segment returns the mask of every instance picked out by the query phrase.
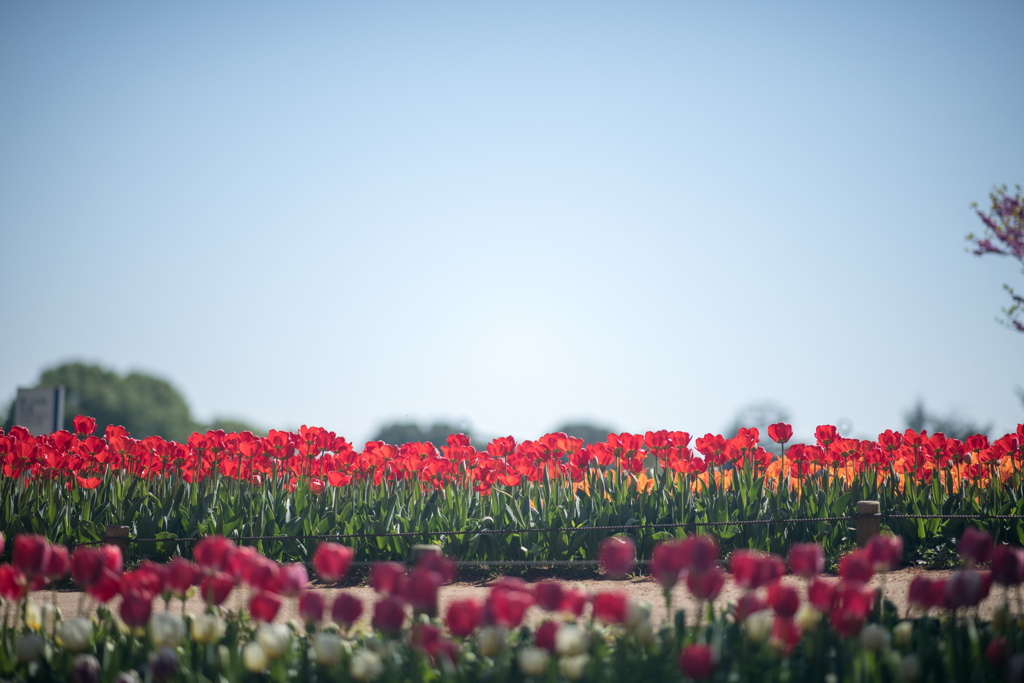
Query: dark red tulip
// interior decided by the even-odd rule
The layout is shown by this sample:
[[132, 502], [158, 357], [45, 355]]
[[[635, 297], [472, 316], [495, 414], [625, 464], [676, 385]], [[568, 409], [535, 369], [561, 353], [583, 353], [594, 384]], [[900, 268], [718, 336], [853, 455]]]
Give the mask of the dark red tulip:
[[402, 597], [412, 607], [415, 614], [426, 614], [431, 617], [436, 616], [438, 592], [443, 580], [439, 574], [423, 566], [418, 566], [409, 573], [408, 580], [403, 587]]
[[[343, 591], [338, 594], [333, 603], [331, 613], [333, 621], [339, 625], [348, 627], [355, 623], [361, 615], [363, 610], [363, 604], [361, 600], [349, 593]], [[404, 616], [404, 604], [402, 611]]]
[[209, 605], [221, 605], [235, 586], [235, 578], [229, 574], [222, 572], [215, 572], [204, 577], [199, 586], [200, 593], [205, 602]]
[[681, 651], [679, 659], [679, 667], [686, 675], [695, 680], [704, 680], [712, 677], [715, 670], [715, 662], [713, 650], [707, 645], [688, 645]]
[[969, 563], [982, 564], [990, 560], [994, 551], [994, 541], [992, 536], [985, 532], [969, 526], [959, 540], [957, 549], [959, 556]]
[[328, 583], [335, 583], [341, 581], [346, 575], [355, 552], [349, 547], [334, 543], [323, 542], [318, 547], [314, 555], [313, 561], [314, 567], [321, 578]]
[[200, 567], [194, 563], [182, 557], [178, 556], [172, 560], [168, 566], [169, 571], [167, 572], [165, 585], [173, 594], [179, 597], [183, 597], [191, 586], [195, 584], [199, 579], [201, 575]]
[[322, 594], [315, 591], [305, 591], [300, 594], [298, 605], [298, 613], [303, 622], [317, 624], [322, 620], [325, 608], [325, 599]]
[[870, 559], [865, 549], [858, 549], [847, 554], [840, 558], [838, 573], [845, 581], [856, 581], [865, 583], [870, 580], [874, 573], [874, 566]]
[[621, 591], [606, 592], [598, 593], [594, 596], [593, 606], [594, 616], [600, 621], [610, 624], [623, 623], [626, 619], [628, 607], [628, 598], [625, 592]]
[[1000, 545], [995, 548], [992, 555], [992, 575], [995, 582], [1005, 586], [1015, 586], [1024, 581], [1024, 551], [1005, 545]]
[[561, 582], [554, 580], [547, 580], [534, 583], [534, 588], [536, 599], [536, 604], [543, 609], [549, 611], [557, 611], [561, 608], [563, 597], [563, 588]]
[[662, 586], [666, 590], [670, 590], [680, 579], [685, 571], [687, 564], [686, 551], [681, 541], [670, 541], [659, 544], [654, 548], [649, 566], [651, 574]]
[[250, 598], [249, 605], [249, 612], [256, 621], [268, 623], [273, 621], [277, 614], [282, 602], [281, 596], [275, 593], [267, 591], [261, 591], [256, 593]]
[[774, 611], [780, 616], [787, 618], [793, 617], [799, 608], [800, 600], [798, 592], [793, 588], [782, 583], [780, 579], [768, 585], [768, 600]]
[[706, 571], [700, 572], [696, 572], [692, 571], [688, 573], [686, 581], [688, 589], [693, 596], [699, 600], [714, 600], [719, 594], [724, 585], [725, 577], [724, 571], [719, 566], [714, 566]]
[[16, 602], [25, 598], [28, 593], [28, 581], [24, 574], [11, 564], [5, 563], [0, 565], [0, 598], [12, 602]]
[[141, 627], [147, 624], [151, 616], [152, 608], [153, 594], [145, 590], [136, 587], [132, 587], [122, 593], [122, 598], [119, 611], [122, 619], [127, 626], [134, 627]]
[[612, 578], [622, 578], [632, 571], [636, 564], [635, 543], [629, 537], [610, 537], [602, 541], [598, 553], [598, 560], [603, 570]]
[[370, 577], [371, 585], [376, 592], [382, 595], [393, 595], [398, 593], [401, 578], [405, 576], [405, 568], [400, 564], [396, 562], [377, 562], [371, 568]]
[[45, 576], [51, 553], [51, 546], [44, 536], [36, 534], [22, 534], [15, 537], [13, 547], [13, 564], [24, 574], [29, 577], [40, 576]]
[[875, 570], [884, 572], [891, 571], [899, 567], [903, 553], [903, 540], [901, 536], [885, 535], [876, 535], [869, 540], [866, 546], [867, 555]]
[[482, 601], [470, 599], [451, 601], [446, 612], [446, 623], [453, 636], [464, 638], [472, 634], [482, 621], [484, 606]]
[[68, 549], [62, 545], [52, 545], [50, 548], [50, 556], [44, 573], [47, 579], [54, 580], [58, 580], [63, 578], [68, 575], [70, 568], [70, 558]]
[[824, 552], [822, 546], [817, 543], [799, 543], [792, 546], [788, 557], [791, 572], [795, 574], [809, 579], [820, 574], [824, 571]]
[[102, 603], [107, 603], [114, 597], [120, 593], [120, 575], [114, 572], [107, 567], [103, 567], [97, 580], [90, 585], [86, 587], [86, 593], [96, 600]]
[[224, 571], [227, 567], [232, 555], [236, 549], [235, 543], [222, 536], [208, 536], [199, 541], [193, 551], [193, 561], [207, 572], [215, 572]]
[[384, 597], [375, 604], [372, 624], [375, 629], [388, 633], [394, 634], [400, 631], [405, 618], [405, 603], [400, 597], [391, 595]]
[[556, 636], [560, 623], [553, 621], [544, 621], [537, 629], [535, 633], [535, 645], [539, 648], [546, 649], [549, 653], [554, 654], [556, 649]]

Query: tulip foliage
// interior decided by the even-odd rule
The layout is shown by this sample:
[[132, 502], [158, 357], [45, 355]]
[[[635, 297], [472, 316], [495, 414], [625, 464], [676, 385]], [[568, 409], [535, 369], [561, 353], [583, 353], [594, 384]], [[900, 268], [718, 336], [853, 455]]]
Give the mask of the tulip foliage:
[[[665, 590], [667, 620], [655, 623], [649, 605], [637, 604], [617, 585], [595, 593], [552, 579], [531, 583], [512, 577], [497, 578], [483, 597], [451, 600], [442, 611], [438, 595], [454, 576], [454, 563], [440, 555], [422, 555], [414, 566], [382, 561], [373, 565], [369, 580], [377, 598], [365, 604], [349, 590], [328, 594], [312, 587], [304, 564], [282, 564], [220, 536], [202, 538], [190, 560], [178, 556], [165, 563], [145, 561], [127, 571], [117, 546], [81, 547], [71, 553], [38, 535], [14, 537], [11, 563], [0, 564], [0, 677], [6, 680], [99, 682], [206, 681], [508, 682], [751, 681], [1018, 681], [1024, 673], [1024, 637], [1019, 595], [1024, 576], [1024, 549], [996, 543], [990, 534], [970, 527], [956, 544], [963, 567], [941, 579], [919, 574], [911, 584], [903, 614], [879, 593], [887, 573], [900, 564], [904, 539], [884, 534], [840, 558], [838, 576], [822, 576], [824, 549], [815, 543], [793, 544], [787, 558], [752, 549], [734, 550], [726, 560], [714, 538], [701, 535], [661, 542], [654, 550], [650, 574]], [[313, 568], [324, 582], [344, 580], [355, 551], [341, 544], [321, 543], [314, 552]], [[599, 551], [604, 572], [618, 576], [636, 563], [634, 541], [622, 537], [605, 539]], [[68, 574], [83, 592], [77, 615], [63, 614], [43, 589]], [[681, 582], [700, 605], [693, 616], [671, 609], [671, 590]], [[980, 621], [977, 607], [989, 594], [998, 603], [991, 621]], [[717, 600], [728, 577], [741, 593], [733, 605]], [[299, 620], [282, 623], [279, 607], [288, 600], [296, 603]], [[189, 595], [198, 595], [205, 605], [197, 614], [185, 611]]]
[[884, 528], [903, 537], [910, 553], [952, 550], [972, 515], [1000, 541], [1024, 542], [1024, 524], [992, 517], [1024, 515], [1021, 462], [1024, 457], [1024, 425], [996, 440], [977, 434], [961, 442], [938, 433], [885, 431], [875, 441], [844, 438], [830, 425], [817, 427], [814, 443], [794, 443], [790, 424], [771, 425], [767, 432], [778, 448], [763, 449], [757, 429], [741, 429], [732, 437], [710, 434], [695, 439], [681, 430], [609, 435], [607, 441], [585, 446], [581, 440], [558, 433], [518, 443], [511, 437], [496, 438], [479, 450], [465, 435], [451, 435], [445, 444], [368, 442], [361, 451], [331, 431], [305, 425], [295, 432], [272, 431], [265, 437], [219, 431], [192, 434], [184, 445], [155, 437], [134, 440], [123, 428], [109, 426], [103, 436], [95, 435], [95, 420], [78, 416], [74, 434], [65, 431], [34, 437], [19, 426], [0, 436], [0, 528], [10, 534], [41, 534], [68, 546], [101, 542], [107, 525], [129, 526], [132, 557], [160, 560], [190, 552], [190, 540], [214, 534], [234, 538], [279, 561], [308, 561], [319, 540], [332, 536], [352, 546], [357, 561], [404, 559], [414, 543], [435, 542], [459, 560], [594, 560], [609, 528], [642, 527], [630, 532], [645, 559], [657, 543], [700, 529], [713, 534], [724, 549], [745, 548], [784, 554], [795, 543], [819, 541], [830, 559], [852, 546], [851, 522], [846, 519], [859, 499], [878, 500], [888, 515], [960, 515], [966, 518], [887, 518]]

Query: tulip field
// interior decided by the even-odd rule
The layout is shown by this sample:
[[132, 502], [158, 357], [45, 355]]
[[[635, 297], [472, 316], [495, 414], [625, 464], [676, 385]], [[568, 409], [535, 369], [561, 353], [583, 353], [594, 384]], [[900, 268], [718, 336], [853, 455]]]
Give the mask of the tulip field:
[[[1021, 462], [1024, 457], [1024, 425], [996, 440], [977, 434], [962, 442], [939, 434], [885, 431], [874, 440], [845, 439], [830, 425], [817, 427], [814, 443], [792, 443], [792, 427], [773, 424], [767, 432], [778, 448], [761, 448], [757, 429], [742, 429], [732, 437], [710, 434], [695, 439], [680, 430], [615, 435], [590, 446], [564, 434], [547, 434], [532, 442], [499, 437], [479, 449], [464, 435], [451, 435], [445, 444], [368, 442], [361, 452], [333, 432], [305, 425], [296, 432], [271, 431], [266, 437], [218, 431], [193, 434], [184, 445], [155, 437], [134, 440], [123, 428], [109, 426], [103, 436], [95, 435], [95, 420], [78, 416], [74, 434], [64, 431], [34, 437], [18, 426], [0, 435], [0, 529], [9, 535], [38, 534], [70, 547], [103, 542], [106, 525], [128, 526], [132, 559], [164, 560], [189, 553], [195, 540], [212, 534], [235, 539], [278, 561], [308, 561], [320, 540], [340, 540], [354, 549], [357, 560], [405, 560], [415, 543], [438, 543], [449, 556], [464, 560], [567, 560], [596, 558], [602, 540], [624, 526], [646, 559], [657, 543], [698, 531], [713, 533], [724, 552], [744, 548], [785, 554], [794, 543], [816, 541], [832, 559], [853, 546], [851, 515], [857, 500], [879, 500], [884, 514], [919, 517], [883, 517], [883, 530], [902, 536], [909, 559], [932, 554], [952, 559], [957, 538], [971, 524], [978, 524], [1001, 542], [1024, 543], [1024, 526], [1010, 517], [1024, 514]], [[927, 518], [922, 515], [961, 515], [957, 518]]]
[[[740, 681], [855, 683], [901, 681], [1019, 681], [1024, 674], [1024, 620], [1021, 608], [1024, 549], [996, 543], [988, 533], [969, 527], [956, 544], [963, 567], [942, 580], [919, 574], [909, 585], [906, 608], [901, 612], [869, 582], [901, 565], [904, 542], [899, 536], [878, 535], [838, 560], [838, 577], [824, 576], [825, 552], [819, 543], [793, 543], [787, 558], [751, 549], [734, 550], [726, 560], [712, 536], [689, 536], [655, 545], [649, 567], [652, 579], [660, 583], [670, 619], [655, 625], [648, 605], [635, 603], [619, 586], [592, 592], [553, 579], [532, 583], [506, 577], [493, 581], [484, 599], [455, 599], [439, 610], [439, 593], [454, 574], [454, 563], [438, 554], [424, 554], [412, 568], [395, 562], [375, 562], [369, 576], [376, 599], [367, 603], [348, 590], [339, 590], [330, 602], [311, 585], [305, 563], [281, 564], [222, 536], [205, 537], [196, 544], [191, 560], [178, 556], [166, 563], [145, 561], [127, 572], [119, 546], [80, 547], [72, 552], [37, 535], [18, 535], [11, 544], [12, 563], [0, 564], [0, 676], [7, 680], [86, 683], [312, 681], [402, 682], [469, 681], [521, 682]], [[350, 547], [324, 541], [313, 552], [312, 567], [325, 584], [343, 580], [356, 553]], [[622, 578], [636, 567], [636, 545], [629, 537], [615, 536], [602, 541], [597, 554], [605, 575]], [[45, 586], [69, 576], [83, 592], [76, 611], [62, 612]], [[680, 583], [698, 603], [695, 623], [681, 610], [672, 611], [671, 596]], [[728, 575], [741, 596], [730, 605], [715, 604]], [[978, 604], [992, 594], [998, 603], [991, 621], [978, 620]], [[296, 603], [298, 619], [281, 624], [278, 614], [286, 600]], [[186, 599], [197, 593], [205, 605], [198, 614], [185, 611]], [[246, 600], [234, 594], [244, 586]]]

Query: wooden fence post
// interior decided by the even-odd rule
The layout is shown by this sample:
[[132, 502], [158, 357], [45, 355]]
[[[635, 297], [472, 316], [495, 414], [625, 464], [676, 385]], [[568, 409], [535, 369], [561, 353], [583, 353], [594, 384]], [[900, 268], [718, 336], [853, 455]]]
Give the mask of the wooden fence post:
[[116, 545], [120, 547], [123, 553], [126, 551], [129, 534], [129, 527], [121, 525], [107, 525], [105, 529], [104, 542], [111, 545]]
[[880, 519], [881, 515], [880, 504], [878, 501], [865, 500], [857, 502], [856, 507], [856, 538], [858, 547], [864, 547], [870, 538], [878, 534], [880, 530]]
[[412, 546], [410, 560], [411, 564], [418, 564], [423, 556], [431, 555], [442, 556], [442, 550], [440, 546], [435, 544], [417, 544]]

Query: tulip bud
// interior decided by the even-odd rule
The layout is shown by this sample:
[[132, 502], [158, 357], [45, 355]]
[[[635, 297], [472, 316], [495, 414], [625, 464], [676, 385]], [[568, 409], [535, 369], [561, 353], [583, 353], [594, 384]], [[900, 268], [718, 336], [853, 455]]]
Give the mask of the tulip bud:
[[517, 654], [517, 662], [522, 672], [528, 676], [541, 676], [546, 672], [550, 656], [548, 652], [544, 649], [531, 646], [527, 646], [519, 650]]
[[265, 652], [258, 642], [249, 642], [244, 647], [242, 653], [243, 666], [251, 673], [261, 673], [267, 668], [269, 660]]
[[380, 656], [376, 653], [365, 649], [354, 654], [350, 662], [349, 672], [352, 677], [358, 681], [367, 682], [377, 679], [383, 672], [383, 663]]
[[25, 609], [25, 623], [33, 631], [51, 630], [56, 622], [57, 610], [51, 603], [40, 603], [30, 599], [26, 604]]

